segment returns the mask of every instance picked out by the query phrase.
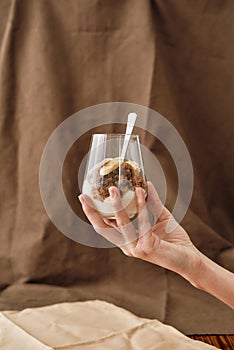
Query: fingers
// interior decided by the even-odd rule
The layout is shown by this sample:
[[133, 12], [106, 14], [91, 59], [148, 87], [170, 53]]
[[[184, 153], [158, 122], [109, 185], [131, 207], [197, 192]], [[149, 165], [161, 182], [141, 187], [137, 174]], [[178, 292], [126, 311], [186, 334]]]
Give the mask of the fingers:
[[108, 226], [103, 220], [99, 214], [94, 208], [94, 206], [90, 198], [86, 195], [81, 195], [80, 194], [79, 199], [82, 205], [82, 209], [97, 233], [101, 235], [108, 240], [114, 244], [120, 247], [123, 243], [124, 245], [124, 240], [122, 236], [113, 228], [109, 227]]
[[137, 217], [138, 227], [139, 237], [140, 237], [147, 233], [151, 228], [151, 226], [147, 209], [145, 197], [145, 192], [142, 188], [136, 187], [135, 190], [136, 195], [137, 213]]
[[111, 186], [109, 189], [111, 203], [114, 210], [115, 217], [117, 226], [123, 235], [125, 239], [126, 244], [130, 243], [130, 245], [135, 245], [134, 241], [137, 239], [136, 231], [133, 225], [130, 220], [128, 215], [125, 209], [122, 207], [120, 193], [119, 195], [119, 190], [115, 187]]
[[120, 232], [121, 232], [121, 229], [117, 226], [116, 221], [117, 220], [110, 219], [112, 220], [104, 218], [103, 219], [104, 223], [105, 223], [109, 226], [114, 228]]
[[82, 205], [82, 207], [86, 215], [93, 226], [95, 228], [105, 228], [106, 226], [102, 219], [98, 213], [94, 208], [94, 206], [90, 198], [86, 195], [81, 195], [80, 194], [79, 199]]
[[154, 221], [156, 222], [159, 220], [164, 220], [170, 217], [171, 213], [165, 208], [161, 201], [155, 188], [151, 182], [149, 180], [147, 183], [148, 187], [148, 191], [147, 204], [151, 212], [153, 213], [154, 217]]
[[137, 188], [135, 189], [136, 193], [137, 204], [138, 214], [137, 219], [138, 223], [139, 237], [138, 245], [137, 247], [138, 253], [142, 254], [142, 252], [147, 256], [149, 256], [153, 251], [157, 243], [158, 245], [159, 243], [159, 238], [152, 232], [151, 225], [148, 213], [147, 208], [145, 197], [145, 191], [141, 188]]

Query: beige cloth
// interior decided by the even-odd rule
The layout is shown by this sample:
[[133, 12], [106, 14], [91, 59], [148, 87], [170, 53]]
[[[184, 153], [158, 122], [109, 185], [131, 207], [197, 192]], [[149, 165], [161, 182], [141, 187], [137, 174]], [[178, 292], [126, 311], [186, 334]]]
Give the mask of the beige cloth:
[[30, 309], [26, 309], [22, 311], [6, 311], [0, 313], [0, 327], [1, 331], [0, 340], [0, 348], [4, 350], [18, 350], [20, 345], [20, 349], [29, 350], [70, 349], [86, 349], [137, 350], [164, 349], [168, 350], [199, 349], [215, 349], [215, 347], [188, 338], [174, 328], [166, 325], [157, 320], [151, 320], [138, 317], [124, 309], [103, 301], [96, 300], [92, 301], [56, 304], [51, 306]]

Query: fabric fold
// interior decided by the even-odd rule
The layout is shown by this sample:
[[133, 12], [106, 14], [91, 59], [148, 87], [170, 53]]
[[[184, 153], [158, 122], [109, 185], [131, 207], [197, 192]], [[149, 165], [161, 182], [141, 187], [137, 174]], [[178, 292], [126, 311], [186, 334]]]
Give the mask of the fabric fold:
[[151, 320], [138, 317], [124, 309], [103, 301], [97, 300], [92, 301], [68, 303], [57, 304], [45, 307], [32, 309], [27, 309], [20, 311], [6, 311], [0, 314], [0, 324], [2, 328], [3, 337], [0, 340], [1, 349], [5, 350], [9, 349], [16, 350], [19, 343], [23, 345], [23, 350], [74, 350], [78, 349], [97, 350], [101, 349], [122, 350], [168, 350], [169, 348], [173, 350], [194, 349], [215, 349], [215, 347], [188, 338], [174, 328], [166, 325], [157, 320]]

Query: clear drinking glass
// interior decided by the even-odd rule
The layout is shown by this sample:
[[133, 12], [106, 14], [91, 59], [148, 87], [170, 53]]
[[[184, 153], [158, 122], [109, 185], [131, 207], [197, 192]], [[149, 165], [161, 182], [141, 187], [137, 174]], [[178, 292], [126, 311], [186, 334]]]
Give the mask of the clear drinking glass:
[[142, 187], [147, 194], [146, 182], [139, 137], [138, 135], [131, 135], [124, 159], [121, 157], [121, 153], [125, 136], [125, 134], [112, 134], [94, 134], [92, 137], [88, 159], [83, 184], [82, 193], [90, 196], [96, 209], [103, 218], [115, 219], [114, 211], [109, 196], [109, 188], [112, 186], [116, 186], [119, 190], [121, 197], [122, 206], [126, 211], [130, 218], [134, 218], [137, 213], [135, 190], [136, 187]]

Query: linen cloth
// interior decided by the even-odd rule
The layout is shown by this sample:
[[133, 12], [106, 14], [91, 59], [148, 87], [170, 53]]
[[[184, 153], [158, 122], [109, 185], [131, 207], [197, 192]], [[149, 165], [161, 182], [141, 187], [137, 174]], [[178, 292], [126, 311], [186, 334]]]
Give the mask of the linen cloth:
[[18, 350], [20, 343], [20, 348], [26, 350], [43, 350], [62, 349], [66, 350], [79, 349], [93, 349], [97, 350], [101, 349], [122, 350], [147, 350], [151, 349], [164, 350], [210, 349], [211, 350], [217, 348], [188, 338], [171, 326], [167, 326], [156, 320], [151, 320], [140, 318], [125, 310], [112, 304], [97, 300], [93, 301], [57, 304], [33, 309], [26, 309], [19, 312], [7, 311], [0, 313], [0, 326], [1, 330], [0, 341], [1, 350]]

